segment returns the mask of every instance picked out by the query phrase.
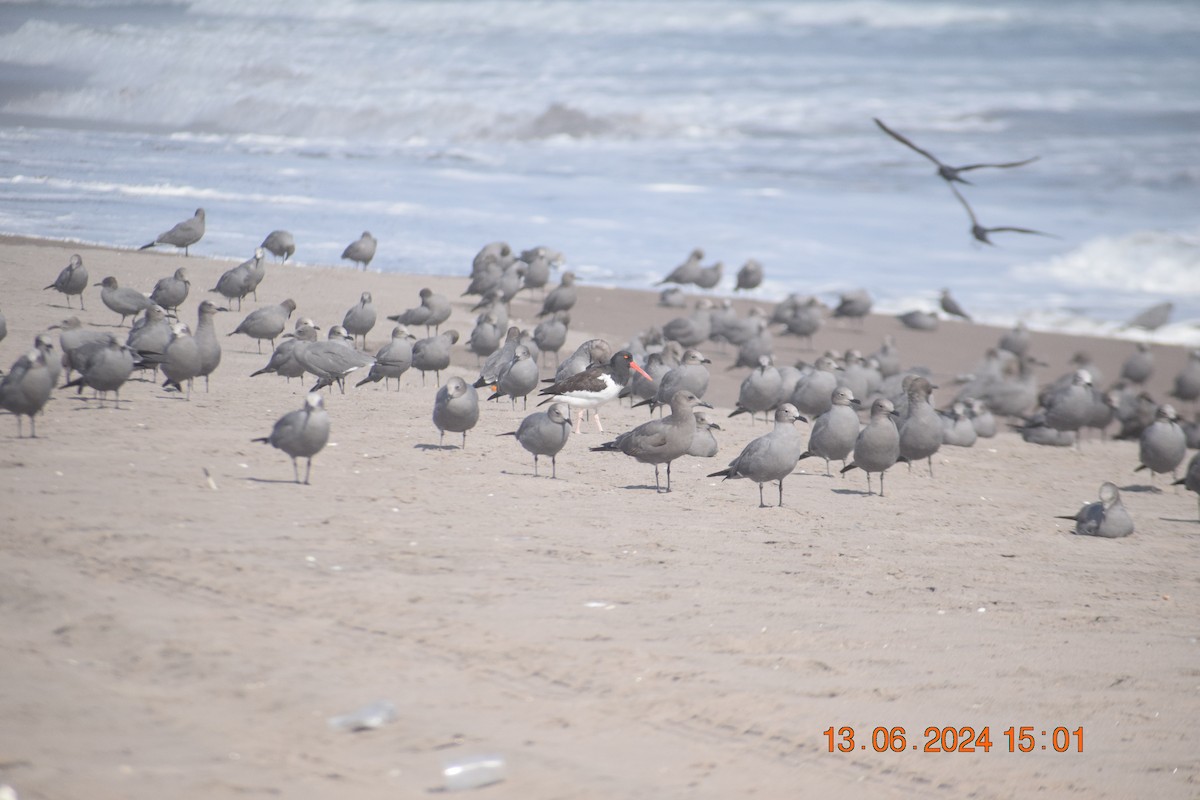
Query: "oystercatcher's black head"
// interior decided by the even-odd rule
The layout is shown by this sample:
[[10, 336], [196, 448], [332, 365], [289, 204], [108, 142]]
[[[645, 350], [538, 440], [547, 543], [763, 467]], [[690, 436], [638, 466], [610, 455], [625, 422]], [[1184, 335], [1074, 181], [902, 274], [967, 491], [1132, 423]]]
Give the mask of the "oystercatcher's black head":
[[613, 374], [622, 385], [628, 382], [630, 370], [636, 371], [648, 380], [653, 381], [650, 375], [641, 368], [636, 362], [630, 352], [622, 350], [616, 353], [611, 359], [610, 364]]

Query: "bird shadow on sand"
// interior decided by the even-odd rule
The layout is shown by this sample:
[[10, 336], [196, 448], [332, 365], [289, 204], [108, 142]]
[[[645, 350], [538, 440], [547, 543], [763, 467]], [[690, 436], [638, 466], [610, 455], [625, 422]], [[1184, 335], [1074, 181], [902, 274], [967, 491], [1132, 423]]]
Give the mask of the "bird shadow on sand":
[[1170, 518], [1163, 517], [1159, 520], [1166, 522], [1170, 522], [1179, 523], [1200, 525], [1200, 519], [1192, 519]]
[[529, 478], [561, 480], [545, 474], [540, 473], [535, 475], [532, 471], [526, 472], [520, 472], [509, 470], [500, 470], [500, 474], [520, 478]]
[[439, 450], [442, 451], [463, 450], [462, 446], [458, 445], [442, 445], [427, 443], [419, 443], [414, 445], [414, 449], [429, 451], [435, 451]]
[[1133, 484], [1135, 485], [1130, 485], [1119, 487], [1120, 491], [1135, 493], [1154, 493], [1159, 494], [1163, 492], [1162, 487], [1142, 484]]
[[877, 493], [861, 490], [837, 488], [830, 490], [834, 493], [842, 495], [871, 496], [877, 496]]
[[289, 484], [293, 485], [304, 486], [303, 482], [298, 482], [294, 479], [274, 479], [251, 477], [246, 477], [241, 479], [250, 482], [266, 484]]
[[666, 494], [666, 490], [661, 490], [657, 487], [646, 484], [638, 485], [634, 484], [632, 485], [627, 485], [619, 488], [630, 490], [643, 490], [656, 491], [661, 494]]
[[129, 401], [122, 401], [121, 406], [116, 406], [111, 400], [102, 404], [89, 398], [84, 398], [67, 398], [71, 400], [83, 401], [84, 404], [76, 407], [71, 410], [76, 411], [101, 410], [113, 410], [124, 411], [131, 410], [128, 405]]

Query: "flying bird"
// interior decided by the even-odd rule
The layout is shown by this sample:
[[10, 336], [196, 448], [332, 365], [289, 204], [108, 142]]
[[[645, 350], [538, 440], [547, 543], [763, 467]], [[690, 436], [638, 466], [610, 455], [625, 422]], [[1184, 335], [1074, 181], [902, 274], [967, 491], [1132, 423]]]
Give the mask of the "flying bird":
[[962, 178], [960, 173], [982, 168], [1009, 168], [1022, 166], [1038, 160], [1039, 156], [1034, 157], [1020, 161], [994, 164], [986, 163], [972, 164], [956, 167], [945, 164], [927, 151], [919, 147], [902, 135], [886, 126], [880, 119], [874, 117], [874, 123], [888, 135], [933, 162], [938, 168], [936, 173], [950, 184], [956, 182], [971, 185], [969, 181]]
[[988, 238], [990, 234], [998, 232], [1013, 232], [1051, 237], [1055, 235], [1035, 230], [1011, 226], [985, 227], [980, 225], [970, 206], [965, 199], [951, 183], [950, 188], [956, 197], [966, 210], [972, 223], [971, 233], [975, 239], [982, 243], [994, 246], [993, 242]]

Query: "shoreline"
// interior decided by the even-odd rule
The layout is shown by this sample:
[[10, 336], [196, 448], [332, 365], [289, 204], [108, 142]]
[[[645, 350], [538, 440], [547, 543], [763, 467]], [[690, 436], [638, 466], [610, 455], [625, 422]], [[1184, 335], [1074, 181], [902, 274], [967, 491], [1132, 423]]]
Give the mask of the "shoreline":
[[[1013, 317], [1013, 324], [1020, 320], [1031, 332], [1074, 337], [1082, 341], [1080, 347], [1090, 340], [1137, 343], [1145, 341], [1156, 346], [1190, 348], [1200, 347], [1200, 321], [1174, 321], [1155, 332], [1126, 328], [1114, 321], [1099, 320], [1084, 316], [1064, 317], [1057, 325], [1043, 322], [1044, 317], [1062, 312], [1034, 309], [1025, 311]], [[0, 241], [38, 246], [57, 246], [117, 252], [140, 253], [137, 245], [126, 246], [64, 238], [59, 239], [0, 232]], [[773, 294], [761, 289], [752, 294], [733, 293], [729, 284], [714, 292], [700, 292], [688, 287], [689, 306], [702, 295], [717, 300], [728, 298], [748, 304], [772, 307], [786, 296], [787, 290], [781, 289]], [[586, 277], [577, 274], [581, 289], [618, 290], [649, 293], [656, 305], [658, 290], [653, 287], [634, 287], [608, 283], [594, 283]], [[946, 317], [931, 299], [896, 311], [873, 311], [870, 318], [895, 319], [896, 314], [918, 309], [937, 311], [943, 324], [955, 324], [960, 321]], [[351, 270], [344, 263], [332, 264], [290, 260], [287, 265], [305, 269]], [[378, 271], [374, 274], [453, 279], [457, 276], [434, 273], [396, 272]], [[1008, 329], [1011, 325], [977, 319], [971, 324], [1000, 331]], [[246, 257], [211, 255], [193, 256], [223, 262], [241, 263]], [[836, 292], [821, 291], [814, 294], [829, 300]], [[166, 248], [153, 251], [160, 255], [175, 255]], [[463, 263], [463, 274], [469, 273], [470, 263]], [[797, 288], [803, 294], [803, 287]]]
[[[119, 410], [58, 390], [38, 421], [39, 439], [18, 439], [11, 415], [0, 415], [0, 525], [4, 530], [1, 634], [9, 645], [0, 683], [0, 782], [29, 798], [192, 797], [253, 793], [314, 797], [423, 797], [440, 786], [443, 758], [497, 751], [507, 759], [508, 777], [488, 797], [791, 797], [805, 795], [945, 798], [1191, 796], [1200, 778], [1195, 717], [1196, 619], [1200, 618], [1197, 498], [1187, 491], [1145, 491], [1135, 442], [1086, 440], [1081, 450], [1029, 446], [1012, 434], [936, 454], [932, 480], [922, 466], [888, 472], [886, 498], [866, 497], [862, 473], [827, 480], [814, 464], [786, 479], [785, 507], [759, 509], [753, 482], [707, 479], [765, 427], [729, 413], [745, 370], [726, 371], [734, 352], [700, 347], [713, 361], [709, 395], [723, 426], [717, 458], [677, 461], [671, 495], [653, 493], [652, 467], [586, 448], [603, 440], [588, 428], [558, 455], [558, 480], [532, 478], [532, 458], [507, 436], [527, 412], [487, 403], [465, 449], [439, 449], [430, 416], [436, 386], [409, 371], [398, 392], [377, 384], [325, 395], [334, 434], [313, 461], [312, 486], [295, 486], [287, 456], [251, 440], [304, 400], [300, 383], [248, 375], [268, 360], [248, 338], [224, 336], [251, 310], [291, 297], [326, 330], [367, 290], [381, 313], [367, 348], [373, 352], [391, 329], [384, 317], [413, 306], [423, 285], [451, 296], [459, 339], [448, 375], [476, 378], [476, 358], [463, 348], [471, 323], [465, 277], [438, 277], [268, 263], [258, 301], [216, 319], [224, 357], [208, 393], [193, 390], [190, 403], [147, 382], [130, 382]], [[92, 287], [86, 312], [68, 311], [58, 293], [41, 291], [79, 249], [94, 283], [109, 274], [140, 290], [187, 265], [193, 289], [179, 316], [193, 326], [196, 304], [229, 261], [0, 236], [0, 278], [9, 336], [0, 343], [0, 367], [6, 370], [41, 330], [71, 314], [124, 336]], [[947, 321], [933, 335], [906, 330], [893, 317], [872, 315], [861, 330], [825, 325], [812, 352], [776, 335], [777, 364], [813, 358], [826, 348], [876, 350], [884, 334], [895, 334], [904, 365], [936, 365], [939, 407], [1003, 330]], [[637, 330], [687, 312], [657, 307], [657, 291], [581, 286], [564, 355], [598, 334], [619, 346]], [[905, 726], [911, 746], [926, 727], [987, 726], [995, 746], [989, 754], [827, 753], [824, 729]], [[1138, 529], [1131, 538], [1110, 541], [1073, 536], [1055, 515], [1074, 513], [1106, 479], [1118, 483]], [[1132, 342], [1034, 331], [1032, 351], [1052, 366], [1037, 373], [1043, 383], [1057, 376], [1076, 349], [1089, 349], [1111, 383]], [[1010, 726], [1085, 728], [1084, 753], [1008, 753], [1001, 731]], [[396, 704], [398, 721], [358, 735], [331, 731], [325, 720], [380, 699]], [[1188, 355], [1184, 347], [1156, 344], [1151, 394], [1161, 398]], [[604, 407], [605, 428], [612, 436], [649, 418], [617, 403]], [[539, 305], [518, 296], [511, 316], [530, 327]], [[735, 297], [740, 314], [757, 301]]]

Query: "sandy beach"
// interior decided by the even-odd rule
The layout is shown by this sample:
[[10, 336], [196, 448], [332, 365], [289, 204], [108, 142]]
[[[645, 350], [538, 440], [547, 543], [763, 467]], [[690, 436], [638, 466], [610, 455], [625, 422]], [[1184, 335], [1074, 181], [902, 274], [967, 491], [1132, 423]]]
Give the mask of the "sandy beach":
[[[1009, 431], [969, 449], [942, 448], [931, 479], [924, 465], [888, 472], [886, 497], [868, 496], [862, 472], [828, 479], [814, 459], [785, 481], [785, 508], [758, 508], [754, 483], [708, 479], [765, 428], [743, 416], [728, 420], [745, 369], [727, 371], [733, 352], [708, 345], [721, 452], [713, 460], [682, 458], [673, 468], [673, 493], [655, 494], [652, 467], [587, 448], [607, 439], [588, 427], [558, 455], [558, 480], [532, 477], [532, 458], [509, 437], [526, 412], [491, 402], [462, 449], [438, 449], [431, 414], [436, 385], [410, 370], [397, 393], [375, 384], [325, 395], [334, 433], [314, 462], [311, 486], [295, 485], [287, 456], [251, 440], [304, 401], [306, 382], [250, 374], [268, 361], [248, 337], [225, 337], [250, 310], [290, 297], [326, 330], [368, 290], [382, 314], [367, 347], [374, 353], [392, 327], [382, 317], [414, 306], [424, 285], [455, 299], [451, 326], [466, 338], [473, 324], [466, 276], [434, 278], [270, 263], [256, 302], [216, 318], [224, 357], [210, 384], [186, 400], [146, 380], [125, 385], [120, 409], [59, 389], [37, 421], [38, 439], [18, 438], [15, 418], [0, 416], [0, 641], [0, 780], [25, 800], [279, 797], [388, 799], [439, 795], [444, 760], [492, 752], [506, 759], [506, 780], [474, 792], [480, 798], [1030, 798], [1200, 797], [1200, 532], [1195, 495], [1136, 474], [1137, 442], [1086, 439], [1080, 450], [1031, 446]], [[197, 303], [233, 261], [0, 237], [0, 309], [8, 319], [0, 365], [6, 371], [40, 332], [70, 316], [125, 337], [93, 287], [82, 312], [45, 287], [78, 251], [94, 283], [109, 275], [143, 292], [184, 264], [193, 284], [179, 316], [194, 327]], [[873, 351], [892, 333], [906, 366], [930, 366], [941, 385], [975, 365], [1003, 331], [954, 321], [923, 334], [876, 315], [861, 329], [825, 323], [815, 347]], [[566, 349], [596, 335], [621, 345], [640, 329], [678, 317], [650, 292], [582, 286]], [[1118, 484], [1138, 530], [1126, 540], [1078, 538], [1058, 515], [1074, 513], [1106, 480]], [[1063, 374], [1074, 351], [1089, 350], [1111, 383], [1134, 343], [1034, 333], [1043, 382]], [[990, 728], [990, 752], [926, 753], [927, 728]], [[331, 729], [326, 720], [379, 699], [395, 704], [396, 721], [360, 734]], [[1188, 356], [1183, 348], [1154, 345], [1156, 372], [1146, 390], [1161, 400]], [[612, 403], [604, 409], [605, 430], [619, 433], [647, 419], [646, 411]], [[797, 338], [775, 337], [778, 364], [813, 358]], [[904, 727], [903, 752], [875, 752], [872, 731]], [[520, 294], [511, 306], [515, 323], [532, 328], [540, 299]], [[449, 375], [477, 378], [477, 359], [459, 343]], [[855, 729], [854, 752], [829, 752], [829, 727]], [[1082, 751], [1055, 752], [1056, 729], [1082, 730]], [[1031, 728], [1033, 751], [1009, 752], [1008, 728]]]

